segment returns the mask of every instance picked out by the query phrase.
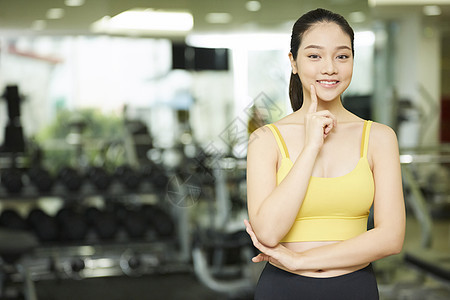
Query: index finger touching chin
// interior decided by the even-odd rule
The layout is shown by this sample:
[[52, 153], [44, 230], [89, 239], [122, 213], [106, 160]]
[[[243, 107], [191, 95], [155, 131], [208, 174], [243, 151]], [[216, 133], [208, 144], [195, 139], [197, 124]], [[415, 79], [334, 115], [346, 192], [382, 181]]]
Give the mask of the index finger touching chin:
[[310, 91], [311, 103], [309, 109], [309, 113], [313, 113], [317, 111], [317, 102], [318, 102], [316, 93], [314, 85], [311, 85], [310, 87]]

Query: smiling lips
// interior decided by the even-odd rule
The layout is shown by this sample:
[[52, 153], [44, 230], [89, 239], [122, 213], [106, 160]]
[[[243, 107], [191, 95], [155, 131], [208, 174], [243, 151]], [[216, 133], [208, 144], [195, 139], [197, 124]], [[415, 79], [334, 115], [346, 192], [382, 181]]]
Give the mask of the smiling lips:
[[340, 81], [334, 80], [317, 80], [317, 81], [321, 86], [326, 87], [332, 87], [336, 86], [339, 82]]

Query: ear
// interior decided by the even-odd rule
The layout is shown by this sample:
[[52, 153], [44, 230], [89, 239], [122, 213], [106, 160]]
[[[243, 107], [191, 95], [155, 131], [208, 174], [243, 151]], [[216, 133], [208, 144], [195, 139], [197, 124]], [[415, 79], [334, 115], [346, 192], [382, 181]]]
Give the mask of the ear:
[[290, 51], [288, 55], [289, 57], [292, 69], [292, 73], [295, 74], [299, 73], [298, 72], [297, 68], [297, 64], [294, 58], [292, 53]]

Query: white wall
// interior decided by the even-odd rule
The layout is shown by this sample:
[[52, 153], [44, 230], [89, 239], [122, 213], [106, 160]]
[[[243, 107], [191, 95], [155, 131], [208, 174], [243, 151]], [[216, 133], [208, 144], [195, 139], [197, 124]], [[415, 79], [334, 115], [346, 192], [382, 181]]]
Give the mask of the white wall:
[[437, 28], [423, 26], [423, 20], [420, 14], [409, 13], [399, 17], [398, 30], [394, 38], [395, 42], [395, 55], [396, 59], [395, 68], [395, 85], [400, 99], [410, 99], [419, 113], [410, 113], [411, 120], [403, 123], [399, 129], [399, 142], [401, 147], [413, 147], [421, 145], [435, 145], [439, 143], [439, 128], [440, 79], [440, 34]]

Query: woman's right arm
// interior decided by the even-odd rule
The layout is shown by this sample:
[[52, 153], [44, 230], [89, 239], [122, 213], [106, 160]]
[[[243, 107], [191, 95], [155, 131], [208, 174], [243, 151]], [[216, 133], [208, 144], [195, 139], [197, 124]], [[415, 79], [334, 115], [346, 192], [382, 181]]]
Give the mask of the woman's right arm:
[[295, 161], [290, 171], [277, 187], [276, 182], [276, 170], [278, 154], [274, 136], [267, 127], [262, 127], [252, 133], [249, 140], [247, 156], [247, 202], [250, 222], [259, 241], [265, 245], [271, 247], [275, 247], [288, 232], [294, 222], [304, 198], [316, 159], [327, 136], [336, 125], [336, 117], [328, 111], [317, 111], [318, 102], [314, 86], [311, 86], [310, 101], [310, 106], [304, 120], [305, 126], [305, 140], [303, 149]]
[[311, 93], [310, 106], [304, 120], [305, 124], [305, 140], [303, 149], [295, 161], [290, 171], [280, 184], [276, 186], [277, 149], [273, 135], [268, 127], [261, 127], [250, 135], [247, 157], [247, 195], [248, 209], [250, 222], [259, 241], [265, 245], [274, 247], [287, 234], [295, 220], [306, 193], [316, 159], [327, 136], [336, 125], [336, 117], [327, 110], [317, 111], [318, 102], [314, 86], [311, 86]]
[[277, 245], [282, 238], [287, 234], [295, 220], [305, 195], [314, 164], [319, 150], [312, 147], [305, 147], [297, 159], [291, 170], [280, 184], [276, 187], [277, 146], [273, 135], [269, 128], [263, 126], [251, 134], [249, 141], [247, 160], [247, 195], [248, 209], [250, 222], [260, 242], [270, 247]]

